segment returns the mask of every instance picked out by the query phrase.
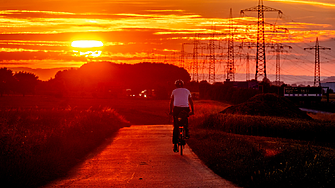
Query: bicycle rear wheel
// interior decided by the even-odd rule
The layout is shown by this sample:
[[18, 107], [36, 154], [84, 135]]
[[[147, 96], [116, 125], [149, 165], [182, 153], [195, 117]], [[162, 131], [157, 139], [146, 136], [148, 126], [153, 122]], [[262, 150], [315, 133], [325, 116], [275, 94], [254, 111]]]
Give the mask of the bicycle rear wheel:
[[180, 154], [183, 155], [183, 148], [185, 144], [184, 136], [185, 132], [184, 127], [181, 127], [180, 132], [179, 142], [180, 150]]
[[180, 154], [183, 155], [183, 146], [184, 145], [180, 144]]

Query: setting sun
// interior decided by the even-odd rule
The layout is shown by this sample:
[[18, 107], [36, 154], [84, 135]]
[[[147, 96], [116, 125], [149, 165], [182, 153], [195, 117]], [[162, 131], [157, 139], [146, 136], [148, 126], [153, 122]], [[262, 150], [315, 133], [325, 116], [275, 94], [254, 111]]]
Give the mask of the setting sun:
[[79, 40], [77, 41], [73, 41], [71, 44], [72, 47], [81, 48], [87, 48], [102, 47], [103, 45], [104, 44], [100, 41], [92, 40]]
[[[71, 45], [76, 50], [73, 50], [74, 54], [74, 56], [78, 56], [93, 57], [93, 58], [98, 57], [100, 56], [102, 52], [99, 48], [103, 47], [103, 43], [101, 41], [93, 40], [78, 40], [72, 42]], [[100, 50], [97, 50], [98, 49]]]

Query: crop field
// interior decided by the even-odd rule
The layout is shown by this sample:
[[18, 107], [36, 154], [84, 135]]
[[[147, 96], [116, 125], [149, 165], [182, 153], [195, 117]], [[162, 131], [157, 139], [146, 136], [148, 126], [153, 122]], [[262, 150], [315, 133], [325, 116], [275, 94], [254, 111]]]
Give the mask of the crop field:
[[192, 149], [206, 165], [219, 175], [243, 187], [335, 187], [335, 140], [333, 135], [335, 134], [335, 114], [309, 114], [312, 120], [267, 116], [257, 116], [219, 113], [215, 108], [208, 106], [203, 108], [213, 112], [205, 115], [196, 115], [190, 118], [191, 133], [191, 137], [187, 142]]

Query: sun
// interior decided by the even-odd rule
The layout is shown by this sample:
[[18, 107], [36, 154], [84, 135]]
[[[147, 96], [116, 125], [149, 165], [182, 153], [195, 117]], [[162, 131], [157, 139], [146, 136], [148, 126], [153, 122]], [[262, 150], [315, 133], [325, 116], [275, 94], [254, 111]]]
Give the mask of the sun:
[[102, 52], [101, 50], [103, 46], [103, 44], [101, 41], [93, 40], [79, 40], [71, 42], [71, 46], [75, 49], [73, 49], [74, 54], [72, 55], [77, 56], [83, 56], [89, 58], [96, 58], [100, 56], [101, 56]]
[[72, 47], [79, 48], [89, 48], [102, 47], [103, 45], [104, 44], [100, 41], [92, 40], [79, 40], [77, 41], [73, 41], [71, 44]]

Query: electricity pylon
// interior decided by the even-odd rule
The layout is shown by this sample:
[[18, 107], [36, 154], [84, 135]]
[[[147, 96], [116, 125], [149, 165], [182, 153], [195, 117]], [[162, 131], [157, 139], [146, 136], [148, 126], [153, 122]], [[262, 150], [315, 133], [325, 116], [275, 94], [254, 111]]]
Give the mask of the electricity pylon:
[[228, 57], [226, 70], [227, 76], [227, 80], [234, 81], [235, 81], [235, 75], [234, 58], [234, 31], [233, 24], [232, 9], [230, 9], [229, 27], [230, 35], [229, 33], [228, 42]]
[[228, 35], [225, 33], [221, 33], [212, 31], [214, 32], [210, 33], [198, 33], [198, 36], [205, 35], [209, 36], [209, 42], [207, 48], [208, 52], [209, 50], [209, 55], [207, 56], [209, 61], [208, 64], [209, 78], [208, 79], [209, 83], [215, 83], [216, 79], [215, 76], [216, 72], [215, 71], [217, 58], [216, 55], [216, 49], [221, 49], [221, 46], [214, 43], [218, 41], [220, 41], [214, 37], [222, 35]]
[[274, 50], [271, 51], [276, 53], [276, 76], [275, 85], [279, 86], [280, 84], [280, 54], [283, 52], [288, 52], [283, 48], [287, 48], [292, 49], [292, 47], [290, 46], [284, 45], [280, 43], [275, 43], [277, 44], [274, 44], [270, 47]]
[[257, 11], [258, 13], [258, 23], [257, 42], [256, 62], [256, 70], [255, 79], [257, 80], [258, 76], [259, 77], [267, 78], [266, 71], [266, 56], [265, 49], [264, 22], [264, 12], [278, 12], [279, 15], [281, 15], [283, 11], [269, 7], [263, 5], [263, 0], [259, 0], [259, 2], [258, 6], [242, 10], [239, 12], [242, 14], [247, 11]]
[[314, 47], [306, 48], [303, 49], [306, 50], [315, 50], [315, 63], [314, 80], [314, 86], [321, 87], [320, 76], [321, 78], [320, 67], [320, 51], [318, 50], [331, 50], [331, 48], [328, 48], [319, 46], [318, 37], [316, 39], [316, 43]]

